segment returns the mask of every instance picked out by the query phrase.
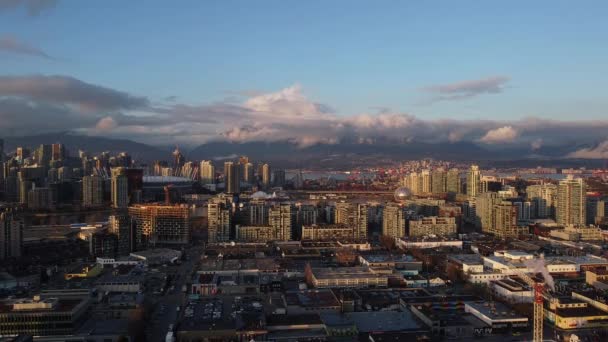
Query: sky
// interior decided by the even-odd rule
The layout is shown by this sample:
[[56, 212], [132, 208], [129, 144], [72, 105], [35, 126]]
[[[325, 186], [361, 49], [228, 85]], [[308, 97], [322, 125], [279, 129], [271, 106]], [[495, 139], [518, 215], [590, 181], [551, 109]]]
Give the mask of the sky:
[[303, 146], [353, 141], [370, 144], [381, 140], [448, 142], [470, 141], [483, 145], [518, 144], [529, 145], [531, 150], [556, 143], [591, 144], [581, 153], [591, 157], [608, 157], [608, 95], [608, 22], [605, 17], [607, 1], [518, 1], [500, 2], [462, 1], [231, 1], [156, 1], [0, 0], [0, 135], [20, 135], [65, 130], [86, 134], [126, 138], [157, 145], [174, 144], [198, 145], [212, 140], [247, 141], [291, 141]]

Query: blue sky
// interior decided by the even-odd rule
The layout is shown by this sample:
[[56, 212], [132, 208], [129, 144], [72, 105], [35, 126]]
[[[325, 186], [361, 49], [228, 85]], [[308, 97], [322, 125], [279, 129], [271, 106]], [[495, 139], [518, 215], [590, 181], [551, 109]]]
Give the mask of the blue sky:
[[[0, 75], [65, 75], [90, 83], [146, 97], [155, 103], [168, 96], [176, 96], [179, 103], [191, 105], [207, 105], [219, 102], [246, 101], [239, 93], [267, 94], [299, 84], [306, 99], [332, 107], [338, 117], [370, 113], [382, 108], [424, 119], [489, 120], [517, 120], [529, 117], [558, 120], [602, 120], [606, 118], [608, 76], [608, 1], [507, 1], [265, 1], [92, 1], [60, 0], [52, 7], [30, 16], [23, 7], [5, 8], [0, 11], [0, 34], [41, 50], [55, 59], [48, 59], [0, 50]], [[433, 87], [492, 78], [505, 77], [498, 91], [476, 93], [454, 99], [439, 99]]]

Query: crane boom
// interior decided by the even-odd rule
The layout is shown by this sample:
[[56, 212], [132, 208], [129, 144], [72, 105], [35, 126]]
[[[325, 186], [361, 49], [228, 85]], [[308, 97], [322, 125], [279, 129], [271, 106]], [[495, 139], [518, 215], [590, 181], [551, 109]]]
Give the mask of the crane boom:
[[533, 305], [533, 342], [542, 342], [543, 340], [544, 307], [544, 300], [543, 296], [544, 290], [544, 283], [537, 282], [524, 272], [516, 268], [511, 268], [511, 270], [533, 289], [534, 298]]

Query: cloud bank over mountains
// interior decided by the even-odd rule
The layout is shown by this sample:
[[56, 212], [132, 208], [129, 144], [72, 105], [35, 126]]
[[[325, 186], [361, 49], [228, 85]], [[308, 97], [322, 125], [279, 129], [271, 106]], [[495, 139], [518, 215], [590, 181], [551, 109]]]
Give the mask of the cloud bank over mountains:
[[[178, 97], [158, 100], [86, 82], [67, 76], [28, 75], [24, 76], [0, 76], [0, 135], [25, 135], [69, 130], [77, 133], [129, 139], [156, 145], [179, 144], [196, 145], [212, 141], [249, 142], [290, 142], [302, 147], [318, 144], [336, 144], [342, 142], [368, 144], [388, 142], [397, 143], [420, 142], [433, 143], [470, 142], [495, 148], [502, 146], [524, 146], [533, 152], [546, 146], [570, 144], [583, 147], [568, 156], [574, 158], [608, 158], [608, 120], [560, 121], [533, 117], [511, 121], [439, 119], [433, 120], [423, 119], [411, 113], [403, 113], [386, 110], [348, 115], [338, 113], [329, 105], [315, 102], [306, 96], [301, 86], [297, 84], [274, 92], [242, 94], [240, 102], [227, 101], [204, 104], [181, 103]], [[485, 79], [433, 86], [424, 90], [446, 99], [453, 99], [499, 93], [504, 90], [508, 77], [493, 77]]]

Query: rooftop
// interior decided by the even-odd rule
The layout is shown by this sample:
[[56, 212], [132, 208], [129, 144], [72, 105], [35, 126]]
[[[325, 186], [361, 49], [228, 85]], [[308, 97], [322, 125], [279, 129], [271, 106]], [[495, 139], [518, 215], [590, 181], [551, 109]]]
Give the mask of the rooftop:
[[340, 305], [336, 297], [331, 290], [327, 289], [319, 289], [315, 290], [289, 291], [285, 293], [285, 297], [287, 305], [297, 305], [305, 307], [325, 307], [332, 306], [336, 307]]
[[0, 272], [0, 282], [5, 281], [15, 281], [16, 279], [15, 277], [10, 274], [6, 272]]
[[[69, 312], [81, 303], [84, 299], [73, 299], [63, 298], [59, 299], [55, 298], [40, 299], [40, 303], [42, 303], [39, 308], [24, 309], [26, 308], [16, 310], [13, 305], [27, 303], [31, 303], [35, 302], [31, 299], [16, 299], [0, 301], [0, 313], [12, 313], [17, 314], [37, 312]], [[51, 300], [53, 301], [52, 305], [41, 305]]]
[[375, 263], [396, 262], [421, 262], [412, 256], [407, 254], [402, 254], [394, 255], [386, 253], [381, 254], [373, 254], [361, 255], [361, 257], [370, 263]]
[[463, 264], [483, 264], [483, 260], [482, 257], [477, 254], [454, 254], [452, 255], [448, 255], [449, 259], [456, 261]]
[[370, 269], [366, 267], [328, 267], [326, 268], [312, 268], [312, 271], [315, 277], [315, 278], [332, 279], [338, 279], [348, 277], [382, 277], [382, 275], [376, 273]]
[[398, 331], [417, 330], [421, 328], [409, 310], [402, 311], [386, 311], [364, 312], [352, 312], [343, 314], [326, 312], [321, 314], [321, 318], [326, 325], [343, 325], [350, 322], [356, 326], [359, 332]]
[[191, 179], [183, 177], [169, 176], [143, 176], [143, 183], [194, 183]]
[[474, 309], [482, 314], [492, 320], [507, 320], [528, 321], [528, 318], [517, 313], [510, 308], [502, 304], [495, 302], [491, 304], [486, 302], [467, 302], [466, 305]]

